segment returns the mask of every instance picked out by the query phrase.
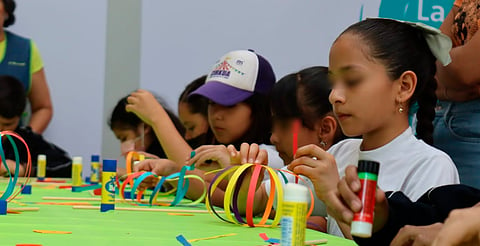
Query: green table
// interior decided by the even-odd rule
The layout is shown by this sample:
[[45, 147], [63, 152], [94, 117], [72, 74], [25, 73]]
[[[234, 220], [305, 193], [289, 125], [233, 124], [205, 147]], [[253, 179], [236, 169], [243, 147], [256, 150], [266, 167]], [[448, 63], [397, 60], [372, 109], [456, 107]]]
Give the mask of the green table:
[[[0, 245], [32, 244], [40, 244], [45, 246], [62, 245], [129, 245], [181, 245], [176, 239], [177, 235], [181, 234], [188, 240], [227, 234], [236, 233], [236, 235], [207, 240], [203, 240], [190, 243], [194, 246], [199, 245], [268, 245], [259, 237], [259, 233], [264, 233], [273, 238], [280, 238], [281, 228], [249, 228], [224, 222], [209, 214], [193, 213], [193, 216], [170, 215], [166, 212], [124, 211], [115, 210], [104, 213], [94, 210], [73, 209], [72, 205], [53, 205], [35, 204], [35, 202], [80, 202], [78, 201], [54, 201], [41, 199], [45, 196], [70, 197], [93, 197], [89, 192], [74, 193], [69, 190], [56, 188], [52, 185], [38, 184], [32, 183], [32, 195], [21, 194], [21, 199], [16, 199], [17, 203], [9, 203], [9, 208], [18, 207], [39, 207], [40, 211], [31, 211], [14, 214], [0, 215]], [[356, 245], [353, 241], [343, 239], [307, 229], [306, 240], [328, 239], [328, 243], [323, 245], [347, 246]], [[73, 232], [70, 234], [45, 234], [32, 232], [35, 230], [43, 230], [66, 231]], [[203, 204], [195, 208], [185, 207], [161, 207], [174, 210], [179, 209], [191, 209], [206, 210]], [[4, 191], [5, 180], [1, 180], [0, 191]], [[89, 200], [89, 204], [98, 206], [100, 202]], [[116, 204], [116, 206], [127, 207], [134, 207], [128, 204]], [[20, 202], [26, 205], [21, 206]]]

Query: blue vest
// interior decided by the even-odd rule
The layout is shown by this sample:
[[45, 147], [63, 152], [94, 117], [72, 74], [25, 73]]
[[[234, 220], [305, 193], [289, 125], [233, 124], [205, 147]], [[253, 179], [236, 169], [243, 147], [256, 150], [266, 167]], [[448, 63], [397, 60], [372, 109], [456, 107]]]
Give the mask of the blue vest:
[[17, 35], [12, 33], [8, 31], [5, 31], [6, 44], [6, 48], [3, 60], [0, 63], [0, 75], [8, 75], [12, 76], [16, 78], [21, 82], [25, 89], [26, 94], [30, 90], [31, 80], [30, 68], [31, 52], [31, 44], [30, 40]]

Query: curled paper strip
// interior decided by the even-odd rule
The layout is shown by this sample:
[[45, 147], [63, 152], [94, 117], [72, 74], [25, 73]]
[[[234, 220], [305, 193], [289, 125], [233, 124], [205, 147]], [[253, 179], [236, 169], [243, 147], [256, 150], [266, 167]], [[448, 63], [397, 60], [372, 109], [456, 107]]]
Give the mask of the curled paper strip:
[[[246, 224], [251, 227], [273, 227], [277, 226], [280, 220], [283, 208], [282, 197], [283, 199], [283, 185], [277, 173], [278, 172], [286, 184], [288, 181], [283, 173], [288, 173], [305, 182], [303, 178], [287, 170], [275, 169], [267, 166], [256, 164], [246, 164], [235, 166], [231, 166], [225, 169], [219, 171], [211, 182], [207, 193], [206, 206], [209, 211], [214, 215], [225, 222], [237, 224]], [[265, 211], [259, 223], [254, 223], [253, 218], [254, 216], [253, 211], [255, 194], [257, 185], [260, 175], [264, 175], [262, 169], [268, 172], [270, 179], [270, 195], [268, 199]], [[214, 193], [221, 181], [230, 176], [225, 192], [224, 201], [225, 218], [216, 212], [211, 200]], [[246, 204], [246, 216], [245, 220], [238, 210], [238, 198], [243, 180], [246, 174], [253, 169], [248, 189]], [[311, 216], [314, 206], [313, 191], [309, 188], [311, 199], [310, 207], [306, 217]], [[267, 223], [272, 209], [275, 202], [275, 197], [279, 197], [276, 202], [275, 208], [276, 212], [274, 219], [271, 223]]]
[[[128, 201], [125, 197], [125, 191], [127, 184], [132, 183], [131, 190], [131, 194], [137, 194], [136, 196], [132, 195], [130, 199], [135, 205], [148, 205], [152, 206], [156, 205], [163, 206], [174, 206], [179, 204], [186, 195], [188, 188], [190, 179], [194, 179], [198, 180], [203, 184], [204, 190], [202, 195], [196, 200], [190, 203], [182, 204], [183, 205], [193, 205], [198, 204], [203, 201], [206, 195], [206, 186], [204, 180], [200, 177], [196, 175], [186, 175], [186, 171], [190, 170], [188, 166], [184, 166], [181, 171], [164, 177], [160, 177], [151, 172], [140, 172], [129, 174], [120, 186], [120, 194], [122, 199]], [[139, 189], [141, 183], [148, 178], [158, 179], [158, 182], [154, 188], [147, 203], [146, 203], [141, 199], [143, 191]], [[178, 187], [166, 192], [160, 192], [161, 186], [167, 181], [177, 181], [177, 186]], [[175, 193], [175, 199], [171, 202], [157, 202], [158, 195], [167, 195]]]
[[[31, 171], [31, 156], [30, 151], [26, 143], [23, 138], [14, 132], [10, 131], [0, 131], [0, 139], [5, 136], [8, 140], [12, 146], [14, 152], [15, 158], [15, 170], [13, 178], [9, 167], [7, 164], [5, 154], [3, 148], [2, 141], [0, 141], [0, 155], [1, 165], [4, 165], [8, 175], [9, 181], [5, 191], [0, 198], [0, 200], [4, 200], [9, 202], [19, 195], [23, 188], [29, 183], [29, 179]], [[23, 185], [19, 186], [20, 188], [16, 190], [15, 189], [18, 179], [20, 167], [20, 159], [18, 149], [16, 144], [12, 137], [14, 137], [21, 141], [24, 145], [26, 149], [27, 153], [27, 161], [25, 170], [25, 174], [26, 178]]]

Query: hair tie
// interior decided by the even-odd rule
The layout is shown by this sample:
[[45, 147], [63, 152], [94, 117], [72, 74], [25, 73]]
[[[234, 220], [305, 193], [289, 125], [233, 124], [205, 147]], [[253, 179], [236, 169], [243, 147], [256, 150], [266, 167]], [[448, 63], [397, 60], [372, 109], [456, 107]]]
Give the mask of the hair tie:
[[442, 63], [443, 66], [447, 66], [451, 62], [451, 58], [449, 53], [452, 48], [452, 43], [451, 38], [444, 34], [438, 29], [423, 23], [417, 22], [412, 22], [399, 20], [388, 18], [367, 18], [370, 19], [383, 19], [392, 20], [409, 25], [421, 31], [428, 45], [430, 50], [437, 60]]

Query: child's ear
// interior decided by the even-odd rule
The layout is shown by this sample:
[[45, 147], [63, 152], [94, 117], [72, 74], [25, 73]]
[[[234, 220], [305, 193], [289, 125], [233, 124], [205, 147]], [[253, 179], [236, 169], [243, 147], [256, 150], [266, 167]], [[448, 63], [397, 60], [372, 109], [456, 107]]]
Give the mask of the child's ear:
[[410, 99], [415, 91], [415, 90], [417, 83], [417, 78], [416, 74], [412, 71], [405, 71], [399, 78], [397, 81], [399, 90], [398, 91], [396, 101], [399, 103], [404, 103]]
[[338, 124], [336, 120], [333, 116], [329, 115], [328, 115], [318, 120], [316, 124], [316, 129], [318, 138], [320, 143], [322, 140], [324, 145], [325, 143], [327, 147], [333, 145], [333, 140], [334, 142], [336, 131], [337, 133]]
[[145, 124], [144, 128], [145, 126], [144, 131], [145, 135], [151, 134], [149, 133], [152, 131], [152, 127], [149, 125]]

